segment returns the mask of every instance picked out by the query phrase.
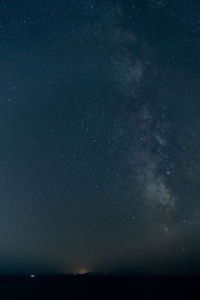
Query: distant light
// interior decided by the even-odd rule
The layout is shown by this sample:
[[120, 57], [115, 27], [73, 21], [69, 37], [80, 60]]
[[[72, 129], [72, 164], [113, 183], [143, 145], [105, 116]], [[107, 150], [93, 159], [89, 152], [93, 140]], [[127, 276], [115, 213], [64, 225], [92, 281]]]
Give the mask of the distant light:
[[30, 276], [31, 278], [35, 278], [37, 276], [35, 274], [31, 274]]
[[80, 269], [76, 271], [76, 275], [83, 275], [88, 273], [89, 272], [88, 269]]

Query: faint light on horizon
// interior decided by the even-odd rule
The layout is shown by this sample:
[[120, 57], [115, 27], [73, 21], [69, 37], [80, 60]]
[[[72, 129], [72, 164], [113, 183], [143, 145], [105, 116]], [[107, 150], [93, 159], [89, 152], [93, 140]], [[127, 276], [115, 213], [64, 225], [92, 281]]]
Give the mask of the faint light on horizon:
[[82, 275], [87, 273], [90, 271], [87, 269], [77, 269], [79, 270], [75, 271], [75, 274], [78, 275]]

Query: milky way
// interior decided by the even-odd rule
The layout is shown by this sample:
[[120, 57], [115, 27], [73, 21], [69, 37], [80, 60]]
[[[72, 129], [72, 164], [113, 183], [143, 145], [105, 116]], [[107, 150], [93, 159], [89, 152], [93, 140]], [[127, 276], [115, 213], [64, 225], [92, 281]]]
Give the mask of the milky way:
[[[124, 110], [116, 121], [116, 135], [123, 145], [122, 153], [119, 163], [128, 174], [122, 178], [122, 194], [124, 198], [129, 198], [129, 206], [132, 200], [135, 213], [134, 219], [141, 224], [135, 232], [141, 231], [143, 238], [138, 240], [143, 253], [143, 257], [148, 257], [150, 262], [158, 254], [168, 260], [172, 257], [184, 256], [191, 252], [190, 235], [198, 239], [199, 229], [199, 223], [197, 213], [199, 205], [190, 199], [193, 195], [193, 188], [199, 190], [198, 177], [198, 171], [199, 159], [194, 145], [199, 142], [195, 132], [199, 126], [198, 118], [192, 114], [188, 115], [187, 106], [190, 111], [194, 91], [199, 91], [198, 83], [188, 74], [187, 70], [172, 64], [160, 66], [156, 61], [156, 54], [152, 46], [138, 37], [134, 31], [120, 29], [118, 24], [111, 32], [111, 39], [115, 46], [113, 68], [113, 74], [118, 90], [124, 100]], [[193, 132], [194, 137], [189, 137], [188, 130]], [[189, 157], [193, 155], [196, 157], [192, 162]], [[189, 122], [191, 127], [187, 128], [186, 122]], [[184, 166], [189, 163], [188, 169]], [[189, 205], [191, 200], [193, 204]]]

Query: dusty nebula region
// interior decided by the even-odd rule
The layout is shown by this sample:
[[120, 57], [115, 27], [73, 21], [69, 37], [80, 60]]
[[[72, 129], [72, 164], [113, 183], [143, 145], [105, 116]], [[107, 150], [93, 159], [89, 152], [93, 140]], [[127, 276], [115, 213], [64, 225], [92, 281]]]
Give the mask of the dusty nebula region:
[[133, 212], [132, 220], [134, 224], [134, 233], [137, 237], [132, 252], [127, 253], [137, 265], [138, 261], [156, 265], [156, 261], [160, 263], [158, 270], [162, 270], [162, 264], [169, 264], [169, 272], [173, 272], [173, 261], [183, 261], [182, 272], [188, 272], [191, 261], [198, 261], [199, 233], [199, 184], [200, 176], [199, 169], [200, 163], [199, 150], [199, 130], [200, 126], [198, 101], [199, 87], [199, 80], [187, 67], [167, 60], [161, 51], [146, 40], [142, 38], [132, 30], [124, 28], [118, 21], [123, 15], [123, 11], [118, 8], [113, 10], [112, 22], [107, 25], [109, 29], [107, 35], [108, 43], [113, 52], [111, 59], [111, 72], [115, 91], [123, 101], [120, 106], [115, 122], [115, 130], [114, 139], [120, 150], [118, 163], [124, 174], [119, 185], [116, 189], [124, 200], [124, 210], [128, 202], [129, 212]]

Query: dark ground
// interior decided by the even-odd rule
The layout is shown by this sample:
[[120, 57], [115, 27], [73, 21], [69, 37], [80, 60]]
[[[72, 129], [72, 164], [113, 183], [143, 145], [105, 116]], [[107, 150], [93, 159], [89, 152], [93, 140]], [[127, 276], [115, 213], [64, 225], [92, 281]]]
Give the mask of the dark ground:
[[200, 299], [200, 277], [146, 277], [124, 276], [98, 275], [73, 275], [71, 276], [43, 276], [32, 278], [28, 277], [1, 277], [0, 282], [0, 299], [162, 299]]

